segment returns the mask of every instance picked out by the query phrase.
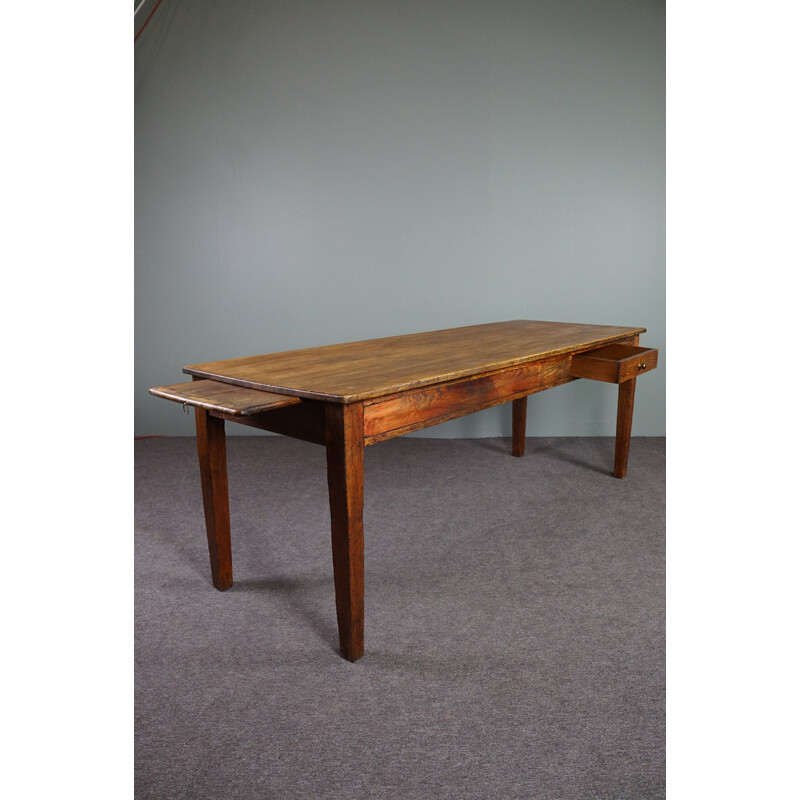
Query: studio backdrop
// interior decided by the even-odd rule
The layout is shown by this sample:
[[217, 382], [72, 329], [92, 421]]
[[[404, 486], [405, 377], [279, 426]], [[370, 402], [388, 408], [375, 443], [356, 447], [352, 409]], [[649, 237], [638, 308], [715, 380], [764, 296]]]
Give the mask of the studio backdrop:
[[[665, 3], [646, 0], [574, 0], [391, 2], [296, 0], [169, 0], [160, 4], [135, 44], [135, 435], [194, 435], [194, 417], [148, 394], [148, 387], [179, 382], [183, 365], [312, 346], [511, 319], [532, 319], [647, 327], [641, 343], [660, 349], [660, 368], [638, 387], [633, 435], [663, 436], [665, 425]], [[528, 436], [612, 436], [615, 424], [617, 387], [579, 380], [529, 399]], [[510, 436], [510, 409], [500, 406], [412, 435], [461, 437]]]

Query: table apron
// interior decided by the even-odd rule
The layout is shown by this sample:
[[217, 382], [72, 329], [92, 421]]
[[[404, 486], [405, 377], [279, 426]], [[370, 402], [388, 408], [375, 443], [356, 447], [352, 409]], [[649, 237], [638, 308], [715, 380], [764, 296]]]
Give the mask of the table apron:
[[570, 375], [571, 354], [541, 361], [506, 368], [474, 378], [462, 379], [364, 402], [364, 436], [367, 445], [415, 431], [575, 380]]
[[212, 415], [233, 422], [317, 444], [326, 445], [324, 404], [318, 401], [304, 400], [298, 404], [275, 409], [246, 416], [233, 416], [212, 411]]

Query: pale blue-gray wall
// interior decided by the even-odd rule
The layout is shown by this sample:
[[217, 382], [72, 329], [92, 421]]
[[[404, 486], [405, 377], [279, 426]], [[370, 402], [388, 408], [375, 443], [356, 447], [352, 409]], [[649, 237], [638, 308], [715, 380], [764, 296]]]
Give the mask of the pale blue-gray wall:
[[[665, 435], [665, 3], [625, 0], [371, 2], [302, 0], [165, 0], [135, 45], [135, 434], [193, 435], [193, 420], [178, 405], [149, 396], [148, 386], [184, 381], [183, 364], [505, 319], [525, 318], [648, 327], [641, 343], [661, 347], [660, 368], [638, 384], [633, 435]], [[580, 380], [530, 398], [528, 433], [534, 435], [613, 435], [617, 388]], [[416, 434], [436, 436], [497, 436], [510, 434], [510, 407], [501, 406]], [[229, 426], [229, 433], [249, 433], [243, 426]]]

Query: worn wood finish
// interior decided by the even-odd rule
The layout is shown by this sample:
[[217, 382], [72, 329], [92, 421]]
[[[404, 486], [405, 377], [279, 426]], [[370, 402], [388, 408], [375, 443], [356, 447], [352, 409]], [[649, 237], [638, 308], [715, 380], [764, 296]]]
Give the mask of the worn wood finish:
[[186, 366], [184, 372], [196, 376], [278, 393], [342, 403], [374, 398], [412, 389], [480, 375], [519, 365], [596, 347], [635, 335], [646, 330], [641, 328], [521, 320], [517, 320], [275, 353]]
[[498, 372], [472, 379], [457, 381], [409, 393], [400, 393], [364, 404], [366, 445], [369, 445], [438, 424], [571, 381], [568, 356], [540, 363]]
[[335, 594], [341, 656], [350, 661], [355, 661], [363, 655], [364, 645], [364, 563], [363, 508], [364, 446], [363, 429], [363, 407], [359, 402], [347, 405], [331, 404], [326, 405], [326, 444]]
[[300, 398], [247, 388], [205, 379], [197, 379], [190, 382], [150, 388], [150, 394], [166, 399], [233, 417], [247, 416], [301, 402]]
[[512, 400], [512, 455], [516, 457], [523, 457], [525, 450], [526, 423], [527, 421], [527, 396]]
[[657, 367], [658, 350], [629, 344], [616, 343], [573, 356], [571, 372], [572, 376], [613, 383], [622, 383]]
[[501, 402], [506, 402], [512, 396], [535, 391], [542, 383], [542, 368], [540, 364], [528, 364], [476, 378], [456, 381], [411, 392], [400, 393], [388, 398], [365, 403], [364, 412], [364, 432], [369, 437], [399, 429], [403, 429], [421, 422], [433, 422], [457, 410], [468, 412], [479, 406], [484, 407]]
[[224, 420], [212, 416], [207, 410], [197, 407], [195, 411], [197, 435], [197, 444], [205, 518], [213, 585], [220, 591], [228, 589], [233, 584], [226, 451]]

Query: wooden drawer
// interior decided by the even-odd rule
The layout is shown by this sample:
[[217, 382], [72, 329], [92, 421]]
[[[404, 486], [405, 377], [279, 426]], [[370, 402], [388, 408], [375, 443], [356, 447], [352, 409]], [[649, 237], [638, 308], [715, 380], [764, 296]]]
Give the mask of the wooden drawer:
[[611, 344], [572, 357], [571, 376], [614, 383], [622, 383], [656, 368], [657, 364], [658, 350], [626, 344]]

